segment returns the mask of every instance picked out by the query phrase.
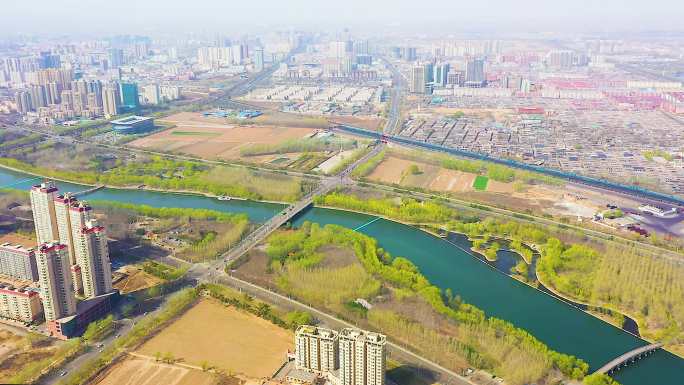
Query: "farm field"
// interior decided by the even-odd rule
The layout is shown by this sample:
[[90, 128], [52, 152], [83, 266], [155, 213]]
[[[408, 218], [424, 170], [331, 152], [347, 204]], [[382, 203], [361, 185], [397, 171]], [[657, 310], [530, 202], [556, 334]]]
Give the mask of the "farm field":
[[[316, 129], [301, 127], [292, 127], [269, 125], [240, 125], [228, 123], [225, 119], [206, 117], [199, 113], [178, 113], [159, 121], [165, 123], [172, 124], [176, 127], [130, 142], [130, 146], [166, 152], [178, 152], [204, 158], [234, 160], [242, 158], [240, 151], [243, 147], [257, 144], [268, 145], [274, 145], [289, 140], [304, 138], [311, 135], [317, 131]], [[270, 156], [257, 159], [261, 162], [267, 162], [273, 160], [277, 156]]]
[[483, 191], [487, 190], [488, 183], [490, 179], [484, 176], [478, 175], [475, 179], [473, 183], [473, 187], [474, 189], [479, 191]]
[[170, 353], [177, 359], [182, 359], [184, 363], [198, 366], [206, 363], [226, 372], [239, 374], [252, 378], [265, 378], [271, 376], [284, 361], [287, 350], [293, 348], [294, 339], [292, 333], [256, 316], [220, 304], [211, 300], [202, 300], [176, 321], [143, 345], [138, 352], [147, 356]]
[[155, 385], [159, 384], [172, 385], [214, 385], [218, 383], [218, 378], [214, 375], [200, 370], [182, 366], [157, 362], [152, 358], [148, 358], [136, 356], [129, 356], [111, 367], [92, 384], [101, 385]]

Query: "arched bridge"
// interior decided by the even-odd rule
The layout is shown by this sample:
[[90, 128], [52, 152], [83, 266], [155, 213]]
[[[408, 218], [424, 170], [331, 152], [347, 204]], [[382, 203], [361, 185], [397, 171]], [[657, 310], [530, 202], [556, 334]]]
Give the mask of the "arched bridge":
[[640, 347], [628, 352], [623, 354], [607, 363], [596, 371], [595, 373], [609, 374], [615, 371], [620, 369], [620, 367], [626, 366], [652, 353], [664, 345], [657, 343], [644, 346]]

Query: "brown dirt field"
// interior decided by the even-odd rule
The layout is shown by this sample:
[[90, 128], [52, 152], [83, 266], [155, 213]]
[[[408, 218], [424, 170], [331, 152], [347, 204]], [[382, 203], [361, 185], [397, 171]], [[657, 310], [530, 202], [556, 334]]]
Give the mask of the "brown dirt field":
[[218, 382], [216, 377], [209, 373], [189, 368], [156, 362], [152, 359], [148, 359], [139, 357], [127, 357], [127, 358], [108, 369], [103, 378], [92, 385], [155, 385], [159, 384], [170, 385], [213, 385]]
[[[173, 124], [177, 126], [134, 141], [130, 143], [131, 146], [162, 151], [177, 151], [200, 157], [213, 158], [235, 159], [240, 158], [240, 148], [245, 145], [252, 144], [274, 144], [290, 139], [301, 138], [314, 133], [315, 129], [300, 127], [289, 127], [262, 125], [248, 126], [240, 126], [232, 124], [226, 124], [224, 119], [216, 118], [207, 118], [198, 113], [181, 113], [170, 116], [162, 121]], [[172, 134], [177, 131], [201, 133], [197, 135], [184, 135]]]
[[446, 169], [441, 169], [437, 175], [432, 181], [428, 187], [429, 189], [439, 191], [461, 192], [472, 191], [472, 185], [476, 175], [459, 171]]
[[16, 233], [9, 233], [0, 235], [0, 244], [6, 243], [10, 243], [14, 245], [21, 245], [27, 248], [35, 247], [36, 243], [35, 239], [29, 238]]
[[385, 183], [394, 183], [399, 184], [402, 179], [403, 173], [411, 164], [415, 164], [416, 162], [411, 161], [389, 156], [378, 165], [368, 177], [369, 179], [378, 180]]
[[200, 365], [204, 361], [227, 372], [239, 373], [249, 377], [262, 378], [271, 376], [285, 360], [285, 355], [288, 349], [293, 349], [293, 333], [280, 328], [265, 320], [233, 308], [224, 306], [212, 300], [202, 300], [177, 320], [138, 349], [141, 354], [152, 356], [157, 352], [170, 352], [177, 358], [183, 359], [187, 364]]
[[513, 183], [505, 183], [489, 179], [489, 181], [487, 187], [487, 191], [496, 193], [500, 193], [511, 194], [514, 192]]
[[155, 286], [163, 282], [162, 280], [143, 271], [137, 267], [127, 266], [124, 271], [128, 276], [115, 284], [114, 287], [120, 290], [121, 294], [125, 294]]
[[431, 181], [436, 178], [440, 168], [434, 166], [420, 163], [413, 162], [419, 167], [420, 173], [418, 174], [411, 174], [406, 168], [404, 171], [404, 176], [401, 184], [407, 186], [413, 186], [418, 187], [425, 188], [430, 185]]

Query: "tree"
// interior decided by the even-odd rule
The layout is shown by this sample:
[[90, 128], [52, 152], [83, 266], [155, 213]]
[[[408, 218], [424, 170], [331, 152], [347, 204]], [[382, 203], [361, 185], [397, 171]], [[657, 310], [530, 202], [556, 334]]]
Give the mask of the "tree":
[[619, 384], [609, 376], [605, 374], [593, 374], [586, 377], [583, 382], [586, 385], [617, 385]]
[[174, 355], [170, 352], [165, 352], [163, 356], [163, 360], [165, 363], [172, 364], [175, 360]]
[[265, 303], [259, 303], [257, 307], [256, 312], [259, 317], [264, 318], [268, 316], [271, 312], [271, 306]]

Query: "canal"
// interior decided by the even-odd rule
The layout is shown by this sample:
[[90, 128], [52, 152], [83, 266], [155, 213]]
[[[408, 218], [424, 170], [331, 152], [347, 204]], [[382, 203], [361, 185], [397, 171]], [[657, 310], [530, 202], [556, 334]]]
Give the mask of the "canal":
[[[380, 246], [395, 256], [402, 256], [410, 259], [431, 282], [443, 289], [449, 288], [463, 299], [485, 311], [487, 315], [504, 319], [526, 330], [555, 350], [580, 357], [594, 369], [625, 352], [647, 343], [580, 310], [558, 299], [539, 291], [511, 278], [469, 253], [468, 245], [457, 239], [440, 239], [414, 227], [380, 219], [360, 228], [359, 231], [377, 239]], [[86, 200], [111, 200], [162, 207], [202, 208], [247, 214], [253, 222], [262, 222], [279, 211], [282, 206], [275, 204], [236, 200], [224, 201], [197, 195], [164, 193], [134, 190], [103, 189], [87, 196]], [[647, 359], [620, 371], [614, 378], [625, 385], [684, 384], [684, 360], [661, 350]], [[296, 220], [295, 226], [306, 220], [323, 224], [336, 224], [355, 229], [373, 220], [375, 216], [314, 207]], [[0, 169], [0, 187], [26, 190], [41, 179]], [[58, 182], [61, 191], [78, 191], [86, 189], [82, 186]]]

